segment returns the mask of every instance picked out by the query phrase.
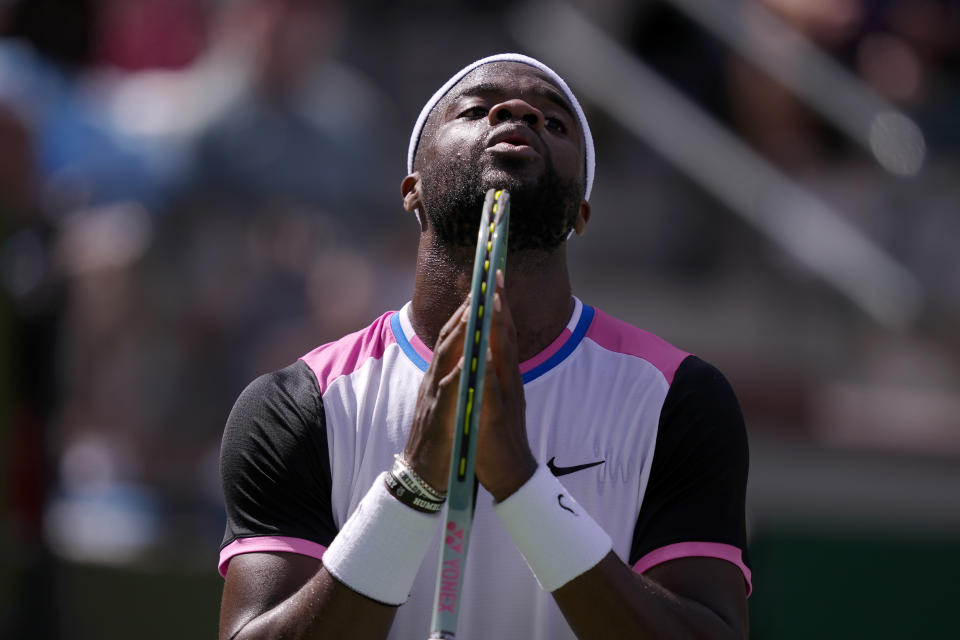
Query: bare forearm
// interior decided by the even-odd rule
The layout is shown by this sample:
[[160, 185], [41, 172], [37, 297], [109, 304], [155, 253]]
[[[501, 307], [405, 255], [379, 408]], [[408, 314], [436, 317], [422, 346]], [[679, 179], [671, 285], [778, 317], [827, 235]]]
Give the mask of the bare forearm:
[[557, 590], [553, 594], [567, 621], [580, 640], [628, 638], [634, 639], [742, 639], [746, 637], [745, 625], [732, 620], [726, 620], [710, 608], [692, 599], [679, 596], [652, 580], [636, 574], [611, 552], [595, 567]]
[[359, 640], [383, 640], [389, 632], [397, 607], [381, 604], [362, 595], [337, 581], [322, 567], [314, 576], [292, 595], [272, 608], [248, 620], [231, 633], [221, 628], [221, 638], [233, 640], [263, 640], [277, 638], [296, 640], [348, 637]]

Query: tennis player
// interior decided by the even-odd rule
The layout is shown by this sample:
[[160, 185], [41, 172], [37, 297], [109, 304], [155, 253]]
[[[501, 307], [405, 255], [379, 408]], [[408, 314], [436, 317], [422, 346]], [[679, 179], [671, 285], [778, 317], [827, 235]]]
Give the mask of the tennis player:
[[[427, 102], [412, 134], [402, 193], [405, 210], [416, 213], [421, 229], [413, 300], [356, 333], [317, 348], [286, 368], [257, 378], [241, 395], [229, 417], [222, 444], [221, 470], [228, 519], [218, 567], [225, 578], [220, 624], [220, 638], [360, 638], [426, 639], [434, 607], [459, 607], [458, 639], [743, 638], [748, 635], [747, 597], [752, 585], [747, 559], [744, 505], [749, 455], [742, 416], [733, 391], [716, 368], [647, 332], [618, 320], [572, 296], [564, 243], [588, 226], [595, 150], [587, 121], [574, 94], [557, 74], [536, 59], [506, 53], [473, 63], [457, 73]], [[459, 545], [464, 531], [442, 529], [444, 503], [474, 253], [484, 194], [490, 187], [510, 190], [512, 206], [506, 274], [498, 273], [476, 466], [479, 488], [467, 561], [438, 568], [440, 544]]]

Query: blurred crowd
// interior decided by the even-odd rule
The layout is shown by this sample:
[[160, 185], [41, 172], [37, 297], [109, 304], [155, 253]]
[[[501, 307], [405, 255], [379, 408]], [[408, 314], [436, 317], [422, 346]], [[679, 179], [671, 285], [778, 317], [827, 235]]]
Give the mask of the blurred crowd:
[[[29, 446], [27, 431], [46, 424], [50, 450], [35, 453], [45, 478], [17, 478], [23, 484], [42, 480], [51, 499], [45, 518], [51, 542], [69, 554], [122, 559], [169, 534], [159, 524], [172, 521], [179, 536], [185, 524], [162, 515], [217, 512], [216, 461], [220, 429], [234, 397], [257, 374], [292, 361], [308, 347], [354, 328], [386, 300], [403, 301], [405, 258], [415, 233], [403, 234], [394, 196], [403, 165], [389, 144], [402, 138], [395, 104], [370, 78], [332, 56], [340, 45], [343, 10], [336, 2], [44, 1], [4, 6], [0, 22], [7, 37], [0, 41], [0, 107], [4, 226], [2, 256], [4, 287], [16, 319], [11, 381], [23, 395], [15, 399], [15, 417], [14, 452]], [[218, 518], [199, 519], [204, 534], [215, 540]]]
[[[409, 131], [422, 102], [453, 70], [484, 54], [521, 48], [505, 28], [512, 2], [286, 0], [0, 0], [0, 323], [5, 335], [0, 355], [4, 537], [30, 553], [107, 562], [206, 562], [212, 567], [223, 524], [216, 463], [222, 426], [236, 396], [250, 380], [403, 304], [411, 294], [417, 228], [398, 197]], [[915, 178], [891, 177], [787, 89], [711, 37], [668, 2], [579, 1], [581, 11], [783, 171], [808, 185], [905, 265], [924, 287], [924, 311], [908, 331], [894, 336], [859, 316], [856, 309], [791, 267], [758, 235], [597, 109], [591, 109], [598, 146], [597, 231], [573, 251], [582, 282], [601, 281], [623, 272], [621, 295], [643, 299], [642, 282], [679, 299], [673, 307], [713, 309], [735, 326], [701, 337], [696, 346], [726, 358], [754, 430], [764, 424], [825, 425], [920, 415], [934, 434], [928, 448], [960, 451], [957, 405], [960, 303], [960, 115], [960, 4], [954, 0], [741, 0], [735, 10], [760, 3], [824, 50], [872, 90], [913, 117], [926, 137], [926, 165]], [[800, 393], [833, 374], [834, 382], [812, 401]], [[789, 333], [802, 321], [809, 334]]]

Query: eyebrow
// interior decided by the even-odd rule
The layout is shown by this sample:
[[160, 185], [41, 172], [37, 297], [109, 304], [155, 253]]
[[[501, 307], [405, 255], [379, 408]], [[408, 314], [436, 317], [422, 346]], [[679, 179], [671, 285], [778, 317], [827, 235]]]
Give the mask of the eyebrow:
[[[506, 95], [505, 88], [500, 84], [492, 82], [480, 82], [480, 83], [467, 87], [452, 97], [448, 104], [452, 104], [464, 97], [481, 97], [489, 94]], [[529, 91], [539, 97], [545, 98], [563, 109], [575, 122], [579, 123], [579, 119], [574, 112], [571, 106], [564, 96], [556, 90], [548, 86], [539, 85], [534, 87]]]

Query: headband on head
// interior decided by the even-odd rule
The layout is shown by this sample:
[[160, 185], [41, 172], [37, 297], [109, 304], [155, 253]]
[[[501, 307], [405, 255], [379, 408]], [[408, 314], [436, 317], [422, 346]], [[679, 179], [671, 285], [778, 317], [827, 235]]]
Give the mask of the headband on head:
[[491, 56], [475, 61], [454, 74], [427, 102], [420, 113], [413, 130], [408, 150], [407, 172], [413, 173], [414, 159], [423, 129], [430, 114], [443, 97], [466, 75], [482, 65], [499, 62], [517, 62], [531, 66], [547, 74], [562, 91], [572, 106], [583, 132], [585, 144], [585, 190], [584, 199], [589, 200], [592, 188], [595, 166], [595, 153], [593, 139], [589, 125], [579, 102], [564, 80], [554, 71], [539, 60], [518, 53], [505, 53]]

